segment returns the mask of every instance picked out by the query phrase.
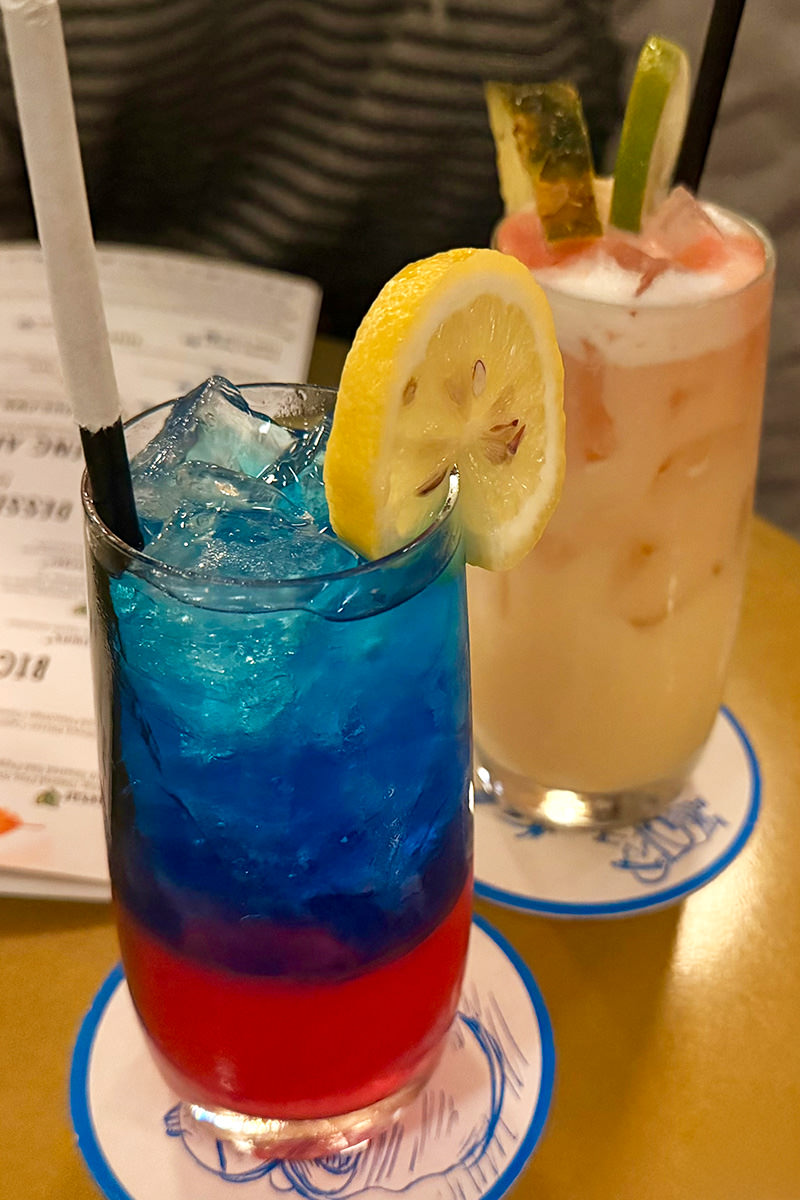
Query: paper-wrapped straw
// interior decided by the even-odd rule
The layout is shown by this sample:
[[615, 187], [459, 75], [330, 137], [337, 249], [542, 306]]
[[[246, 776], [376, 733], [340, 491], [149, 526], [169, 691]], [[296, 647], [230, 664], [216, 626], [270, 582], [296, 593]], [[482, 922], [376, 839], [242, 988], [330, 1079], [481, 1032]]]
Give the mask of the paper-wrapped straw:
[[80, 432], [95, 505], [105, 524], [128, 544], [140, 549], [142, 544], [134, 503], [124, 439], [119, 398], [99, 284], [96, 257], [85, 187], [58, 0], [0, 0], [27, 168], [48, 283], [54, 325], [65, 385]]

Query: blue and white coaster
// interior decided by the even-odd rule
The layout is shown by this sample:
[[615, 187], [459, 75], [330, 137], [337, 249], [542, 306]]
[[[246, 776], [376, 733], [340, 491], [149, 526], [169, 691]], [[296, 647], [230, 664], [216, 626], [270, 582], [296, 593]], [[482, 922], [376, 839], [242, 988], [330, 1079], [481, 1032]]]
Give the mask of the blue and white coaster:
[[723, 708], [719, 713], [708, 742], [686, 789], [663, 815], [639, 825], [606, 832], [556, 831], [534, 824], [527, 827], [506, 817], [492, 801], [476, 804], [476, 895], [507, 907], [544, 915], [585, 918], [619, 916], [660, 908], [677, 901], [708, 883], [740, 853], [757, 821], [760, 799], [760, 777], [757, 758], [744, 730], [729, 711]]
[[554, 1078], [553, 1035], [545, 1004], [531, 973], [513, 948], [481, 917], [474, 918], [465, 982], [459, 1009], [442, 1058], [428, 1085], [392, 1130], [375, 1138], [367, 1147], [312, 1162], [265, 1163], [217, 1143], [200, 1148], [181, 1125], [178, 1102], [153, 1066], [119, 966], [107, 977], [83, 1023], [74, 1052], [71, 1076], [71, 1112], [80, 1150], [100, 1191], [110, 1200], [307, 1200], [391, 1197], [392, 1193], [420, 1200], [498, 1200], [519, 1176], [539, 1140], [551, 1103]]

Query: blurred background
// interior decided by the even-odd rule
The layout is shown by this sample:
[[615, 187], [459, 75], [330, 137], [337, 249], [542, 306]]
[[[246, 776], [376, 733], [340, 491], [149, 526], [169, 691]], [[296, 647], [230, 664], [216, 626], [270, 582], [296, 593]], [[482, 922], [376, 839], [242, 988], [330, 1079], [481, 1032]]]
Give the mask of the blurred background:
[[[484, 79], [572, 79], [581, 91], [598, 169], [610, 169], [627, 88], [642, 41], [653, 31], [683, 43], [696, 70], [711, 4], [688, 0], [425, 0], [60, 0], [96, 239], [184, 249], [309, 275], [325, 289], [319, 330], [348, 340], [383, 282], [408, 261], [456, 245], [486, 245], [501, 209], [481, 85]], [[745, 13], [700, 194], [754, 217], [770, 230], [778, 250], [778, 279], [757, 508], [761, 513], [800, 537], [800, 415], [794, 398], [800, 379], [800, 345], [794, 333], [800, 316], [800, 210], [793, 190], [800, 173], [800, 79], [794, 63], [800, 28], [798, 0], [751, 0]], [[0, 240], [35, 235], [5, 53], [0, 56]]]

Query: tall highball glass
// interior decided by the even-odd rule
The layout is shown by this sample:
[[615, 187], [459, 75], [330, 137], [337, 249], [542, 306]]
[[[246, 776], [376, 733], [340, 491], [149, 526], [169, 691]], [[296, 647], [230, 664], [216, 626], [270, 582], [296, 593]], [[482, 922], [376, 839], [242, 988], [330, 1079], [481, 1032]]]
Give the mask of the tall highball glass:
[[[432, 525], [414, 542], [386, 558], [331, 574], [277, 579], [182, 570], [158, 560], [156, 548], [138, 554], [105, 529], [83, 484], [102, 781], [115, 912], [127, 984], [153, 1056], [198, 1134], [273, 1156], [314, 1157], [358, 1143], [388, 1123], [420, 1089], [434, 1067], [459, 999], [471, 916], [470, 702], [464, 568], [454, 476], [446, 503]], [[311, 427], [335, 404], [334, 392], [258, 384], [241, 390], [252, 407], [288, 424]], [[171, 409], [169, 404], [134, 421], [127, 431], [132, 451], [146, 443]]]
[[757, 263], [763, 246], [763, 270], [729, 291], [702, 299], [687, 273], [685, 295], [671, 303], [652, 303], [649, 297], [601, 300], [563, 291], [553, 269], [541, 281], [550, 302], [565, 368], [567, 462], [563, 496], [544, 536], [524, 562], [509, 573], [468, 572], [471, 629], [477, 784], [515, 817], [554, 826], [600, 827], [641, 821], [659, 813], [681, 792], [715, 722], [739, 616], [757, 464], [774, 270], [773, 247], [756, 226], [717, 210], [731, 236], [752, 242]]

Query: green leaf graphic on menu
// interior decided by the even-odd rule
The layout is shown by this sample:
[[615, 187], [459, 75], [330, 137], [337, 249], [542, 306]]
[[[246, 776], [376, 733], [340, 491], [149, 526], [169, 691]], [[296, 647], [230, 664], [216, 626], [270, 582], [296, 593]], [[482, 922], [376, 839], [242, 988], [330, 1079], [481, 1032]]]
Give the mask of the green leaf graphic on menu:
[[55, 807], [59, 806], [61, 798], [59, 792], [54, 789], [48, 789], [39, 793], [35, 798], [36, 805], [45, 805]]

